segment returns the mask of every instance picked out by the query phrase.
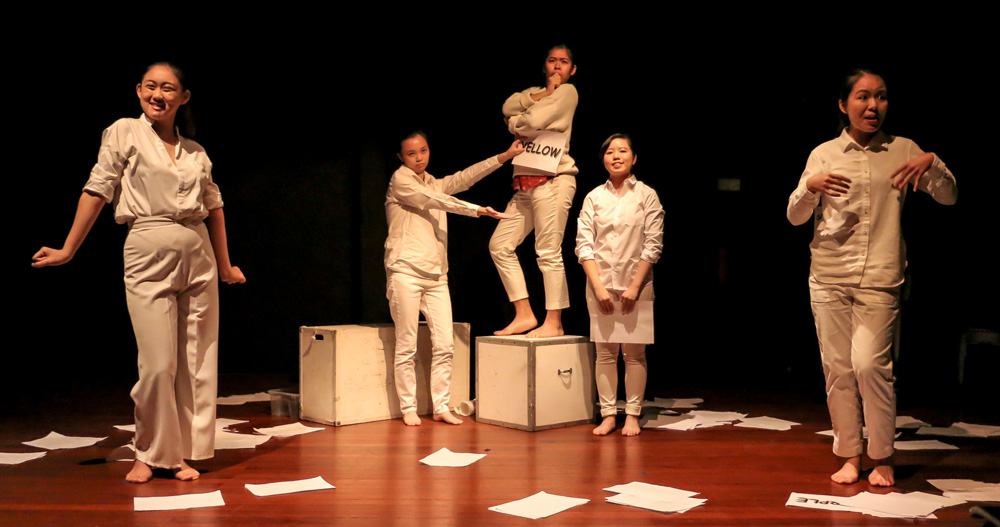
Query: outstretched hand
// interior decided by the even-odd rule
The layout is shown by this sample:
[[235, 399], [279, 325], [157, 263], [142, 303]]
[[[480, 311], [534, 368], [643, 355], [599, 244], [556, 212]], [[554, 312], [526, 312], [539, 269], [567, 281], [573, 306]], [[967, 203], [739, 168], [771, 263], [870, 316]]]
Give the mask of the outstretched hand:
[[73, 256], [70, 251], [63, 249], [54, 249], [47, 247], [42, 247], [39, 251], [34, 254], [32, 258], [32, 267], [40, 268], [48, 266], [55, 266], [62, 265], [70, 261]]
[[477, 214], [479, 217], [486, 216], [496, 219], [513, 219], [514, 215], [512, 214], [497, 212], [494, 208], [486, 206], [488, 207], [479, 207]]
[[806, 186], [809, 191], [816, 193], [823, 193], [833, 197], [838, 197], [844, 194], [850, 187], [851, 179], [837, 174], [828, 173], [826, 174], [818, 174], [811, 177], [806, 181]]
[[512, 143], [508, 150], [502, 153], [497, 156], [500, 163], [503, 163], [519, 155], [525, 151], [525, 146], [521, 139], [515, 139]]
[[912, 184], [915, 191], [918, 186], [920, 178], [923, 176], [933, 163], [935, 156], [932, 152], [928, 152], [909, 160], [901, 165], [890, 177], [895, 188], [900, 189], [904, 188], [908, 184], [912, 182]]

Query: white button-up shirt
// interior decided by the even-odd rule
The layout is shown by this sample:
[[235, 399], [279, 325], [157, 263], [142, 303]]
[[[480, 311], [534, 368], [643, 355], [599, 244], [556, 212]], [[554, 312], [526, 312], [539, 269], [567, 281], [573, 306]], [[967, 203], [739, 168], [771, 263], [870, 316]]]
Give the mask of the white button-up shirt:
[[438, 180], [426, 172], [419, 176], [405, 165], [396, 170], [391, 179], [387, 192], [385, 206], [389, 232], [385, 244], [385, 266], [387, 270], [435, 280], [445, 275], [448, 271], [447, 250], [447, 212], [476, 217], [480, 206], [455, 198], [451, 195], [467, 189], [500, 166], [498, 159], [494, 156], [453, 175]]
[[[603, 284], [608, 290], [625, 291], [637, 273], [639, 260], [656, 264], [662, 252], [663, 226], [664, 212], [655, 190], [631, 176], [624, 181], [621, 196], [609, 181], [587, 194], [578, 219], [576, 253], [581, 263], [586, 260], [595, 260]], [[652, 280], [652, 271], [644, 279], [644, 284]]]
[[197, 142], [179, 136], [173, 161], [159, 136], [152, 129], [152, 121], [144, 114], [138, 119], [120, 119], [104, 131], [98, 159], [83, 190], [114, 204], [116, 222], [127, 223], [144, 217], [163, 217], [175, 220], [204, 220], [208, 215], [208, 211], [223, 206], [220, 192], [211, 175], [212, 164], [203, 148]]
[[[901, 284], [906, 263], [904, 242], [901, 233], [901, 213], [908, 187], [896, 189], [889, 178], [902, 164], [924, 153], [914, 142], [906, 138], [878, 133], [865, 148], [852, 141], [846, 130], [840, 136], [817, 147], [810, 155], [798, 186], [789, 198], [787, 217], [792, 224], [799, 225], [814, 217], [815, 234], [811, 245], [811, 278], [820, 283], [869, 287], [891, 287]], [[958, 196], [955, 178], [936, 155], [932, 165], [920, 179], [919, 189], [930, 194], [940, 204], [953, 204]], [[810, 192], [806, 187], [807, 180], [815, 174], [835, 173], [851, 179], [850, 189], [840, 197]]]

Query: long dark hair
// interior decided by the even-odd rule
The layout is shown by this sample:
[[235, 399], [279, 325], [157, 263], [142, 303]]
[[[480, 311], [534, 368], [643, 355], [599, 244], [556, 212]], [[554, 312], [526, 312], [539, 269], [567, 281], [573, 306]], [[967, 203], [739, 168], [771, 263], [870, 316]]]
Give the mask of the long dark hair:
[[[175, 126], [185, 138], [193, 138], [197, 132], [190, 101], [181, 106], [175, 117]], [[177, 78], [180, 84], [180, 89], [182, 93], [186, 90], [191, 90], [188, 80], [183, 70], [173, 63], [166, 61], [157, 61], [146, 67], [140, 79], [140, 84], [147, 73], [153, 68], [157, 66], [162, 66], [169, 67]]]

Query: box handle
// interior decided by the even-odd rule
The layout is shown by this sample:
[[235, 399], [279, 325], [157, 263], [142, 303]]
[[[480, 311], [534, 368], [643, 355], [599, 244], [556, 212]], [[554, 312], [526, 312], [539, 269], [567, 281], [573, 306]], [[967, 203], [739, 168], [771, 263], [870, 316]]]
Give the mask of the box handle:
[[557, 369], [557, 375], [570, 374], [572, 374], [573, 371], [572, 368], [571, 368], [563, 370], [564, 369]]

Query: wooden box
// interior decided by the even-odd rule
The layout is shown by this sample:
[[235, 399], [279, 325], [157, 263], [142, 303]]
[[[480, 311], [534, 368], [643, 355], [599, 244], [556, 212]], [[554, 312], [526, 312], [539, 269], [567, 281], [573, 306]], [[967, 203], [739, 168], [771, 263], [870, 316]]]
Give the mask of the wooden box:
[[[375, 324], [371, 325], [305, 326], [300, 328], [300, 367], [301, 419], [337, 426], [397, 418], [402, 417], [394, 382], [394, 355], [395, 337], [393, 324]], [[454, 355], [452, 373], [450, 407], [456, 407], [462, 402], [469, 400], [470, 374], [470, 325], [466, 323], [454, 323]], [[422, 322], [419, 329], [415, 369], [417, 380], [418, 414], [429, 414], [432, 410], [429, 392], [430, 360], [431, 354], [430, 333], [426, 323]]]
[[504, 337], [477, 337], [476, 342], [476, 421], [523, 430], [534, 431], [589, 423], [593, 422], [595, 413], [594, 348], [588, 338], [579, 336], [567, 336], [529, 340], [523, 336]]

